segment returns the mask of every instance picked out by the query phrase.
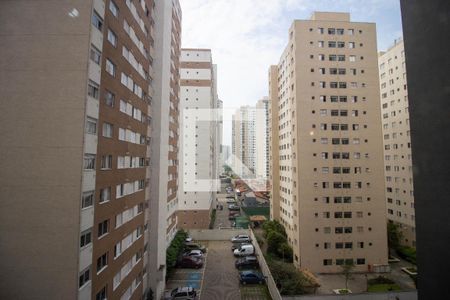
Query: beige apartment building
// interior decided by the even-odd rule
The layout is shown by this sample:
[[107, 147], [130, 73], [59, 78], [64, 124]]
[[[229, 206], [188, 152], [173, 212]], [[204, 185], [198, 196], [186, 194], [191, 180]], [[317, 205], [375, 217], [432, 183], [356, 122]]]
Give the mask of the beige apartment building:
[[286, 227], [289, 242], [294, 249], [294, 264], [300, 268], [320, 273], [342, 272], [342, 264], [351, 262], [355, 263], [355, 271], [377, 271], [387, 266], [386, 212], [381, 123], [379, 99], [376, 35], [375, 23], [351, 22], [349, 13], [331, 13], [315, 12], [309, 20], [295, 20], [289, 30], [289, 40], [277, 66], [270, 69], [271, 145], [272, 167], [272, 192], [271, 215]]
[[213, 181], [218, 179], [218, 167], [219, 151], [218, 142], [219, 118], [218, 114], [219, 102], [217, 94], [217, 72], [212, 60], [212, 54], [210, 49], [181, 49], [181, 64], [180, 71], [181, 81], [180, 104], [182, 124], [180, 142], [183, 148], [179, 153], [180, 171], [180, 187], [178, 213], [178, 224], [181, 229], [209, 229], [211, 212], [215, 202], [217, 187]]
[[412, 164], [408, 101], [406, 70], [403, 40], [399, 39], [387, 51], [379, 53], [378, 61], [379, 67], [382, 122], [385, 176], [386, 186], [387, 216], [389, 221], [399, 224], [403, 235], [402, 244], [415, 247], [415, 211], [414, 204]]
[[[1, 118], [0, 175], [2, 186], [0, 206], [0, 299], [143, 299], [151, 289], [159, 296], [164, 288], [165, 249], [176, 229], [177, 180], [179, 65], [181, 12], [177, 1], [127, 0], [45, 1], [0, 1], [0, 54], [2, 61], [0, 84], [2, 91], [1, 107], [5, 115]], [[169, 47], [160, 45], [168, 39]], [[174, 205], [172, 213], [166, 206]]]

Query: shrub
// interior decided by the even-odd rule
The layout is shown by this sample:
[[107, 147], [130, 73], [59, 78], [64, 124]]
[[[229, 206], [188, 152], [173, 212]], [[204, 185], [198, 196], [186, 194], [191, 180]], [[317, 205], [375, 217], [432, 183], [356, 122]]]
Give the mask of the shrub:
[[287, 235], [284, 228], [282, 224], [275, 220], [270, 220], [272, 221], [266, 221], [262, 226], [262, 227], [264, 231], [264, 235], [267, 239], [269, 233], [272, 231], [277, 232], [284, 236], [285, 237], [287, 237]]
[[371, 279], [368, 280], [368, 284], [370, 285], [381, 284], [394, 284], [395, 282], [390, 279], [383, 276], [378, 276], [378, 277]]
[[211, 217], [209, 227], [209, 229], [213, 229], [214, 228], [214, 224], [216, 219], [216, 209], [213, 209], [211, 213]]
[[306, 288], [309, 283], [307, 279], [297, 270], [293, 264], [275, 260], [268, 256], [267, 255], [266, 259], [272, 275], [277, 286], [279, 290], [282, 295], [299, 295], [306, 294]]
[[401, 246], [396, 250], [398, 255], [402, 258], [414, 264], [416, 264], [416, 249], [411, 247], [403, 246]]
[[187, 234], [184, 230], [179, 230], [172, 241], [166, 252], [166, 258], [167, 274], [169, 274], [171, 270], [175, 267], [177, 260], [178, 257], [182, 252], [184, 248], [184, 245]]
[[274, 231], [269, 231], [269, 233], [267, 235], [267, 244], [268, 246], [267, 251], [272, 254], [278, 255], [278, 253], [280, 245], [286, 243], [286, 237], [281, 234], [281, 233]]
[[278, 252], [277, 250], [278, 257], [282, 258], [285, 262], [293, 262], [293, 250], [287, 242], [283, 242], [278, 248]]

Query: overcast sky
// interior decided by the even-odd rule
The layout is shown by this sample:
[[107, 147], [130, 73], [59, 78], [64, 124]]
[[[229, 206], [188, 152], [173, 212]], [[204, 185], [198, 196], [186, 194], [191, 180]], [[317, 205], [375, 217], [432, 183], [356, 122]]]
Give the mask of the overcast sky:
[[[268, 94], [268, 69], [271, 64], [277, 64], [281, 54], [287, 42], [288, 30], [294, 19], [309, 19], [313, 11], [327, 11], [350, 12], [352, 21], [367, 22], [373, 22], [377, 23], [378, 50], [384, 50], [392, 44], [395, 39], [402, 36], [400, 6], [398, 0], [244, 0], [180, 0], [182, 11], [182, 47], [189, 48], [208, 48], [212, 49], [213, 61], [218, 67], [218, 91], [219, 97], [224, 103], [225, 108], [236, 108], [242, 105], [254, 105], [259, 99]], [[224, 122], [224, 144], [231, 145], [231, 122]]]

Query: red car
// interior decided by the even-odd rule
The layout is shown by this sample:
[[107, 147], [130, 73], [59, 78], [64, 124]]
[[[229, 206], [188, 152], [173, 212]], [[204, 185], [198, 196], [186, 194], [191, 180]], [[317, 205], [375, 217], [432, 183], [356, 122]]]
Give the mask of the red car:
[[203, 265], [203, 259], [201, 258], [196, 257], [192, 256], [183, 256], [178, 262], [178, 267], [183, 268], [201, 268]]

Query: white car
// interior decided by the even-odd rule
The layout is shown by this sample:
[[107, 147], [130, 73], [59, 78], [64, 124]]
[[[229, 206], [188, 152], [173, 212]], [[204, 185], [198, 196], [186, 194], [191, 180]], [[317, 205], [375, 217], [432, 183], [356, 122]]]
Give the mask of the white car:
[[183, 256], [190, 256], [202, 258], [203, 256], [203, 252], [200, 250], [191, 250], [191, 251], [184, 253]]
[[188, 236], [187, 236], [185, 240], [186, 243], [192, 242], [193, 241], [192, 237]]
[[230, 240], [233, 242], [250, 242], [251, 240], [251, 239], [248, 235], [240, 234], [238, 235], [237, 235]]

